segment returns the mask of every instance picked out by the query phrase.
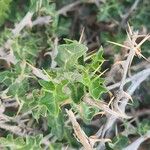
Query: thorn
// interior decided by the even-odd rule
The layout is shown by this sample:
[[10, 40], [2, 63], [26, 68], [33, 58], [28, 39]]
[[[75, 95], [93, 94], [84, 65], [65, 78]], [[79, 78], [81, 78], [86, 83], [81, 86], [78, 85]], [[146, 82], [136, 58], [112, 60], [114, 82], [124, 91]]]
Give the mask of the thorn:
[[126, 30], [127, 35], [130, 42], [132, 42], [131, 38], [128, 31]]
[[128, 21], [127, 23], [130, 36], [134, 35], [133, 34], [131, 27]]
[[133, 100], [131, 96], [132, 95], [130, 95], [126, 92], [124, 92], [124, 95], [128, 98], [133, 102]]
[[121, 47], [128, 49], [130, 49], [130, 47], [120, 44], [115, 42], [109, 41], [106, 42], [110, 43]]
[[150, 38], [150, 35], [148, 35], [150, 34], [146, 35], [144, 39], [136, 46], [136, 49], [140, 48], [140, 47], [144, 42]]
[[150, 62], [145, 56], [140, 53], [140, 54], [137, 55], [141, 57], [144, 59], [148, 62], [150, 63]]
[[109, 102], [108, 104], [108, 108], [110, 106], [115, 97], [112, 97]]
[[82, 43], [82, 41], [85, 29], [84, 26], [81, 32], [81, 37], [80, 35], [79, 43]]

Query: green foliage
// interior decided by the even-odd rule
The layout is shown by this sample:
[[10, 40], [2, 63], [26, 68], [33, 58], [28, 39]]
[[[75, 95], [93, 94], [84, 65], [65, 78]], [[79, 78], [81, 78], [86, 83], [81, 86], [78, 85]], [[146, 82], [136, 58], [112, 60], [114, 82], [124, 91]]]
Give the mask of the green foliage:
[[121, 13], [123, 5], [120, 4], [119, 1], [117, 3], [116, 0], [107, 0], [107, 2], [103, 3], [99, 10], [99, 12], [97, 16], [99, 21], [109, 21], [109, 20], [114, 18], [118, 18], [120, 13]]
[[71, 97], [74, 102], [77, 103], [81, 102], [82, 99], [84, 95], [84, 85], [81, 83], [72, 83], [74, 84], [69, 84], [69, 86], [71, 93]]
[[10, 4], [12, 0], [0, 0], [0, 24], [1, 26], [4, 22], [6, 18], [7, 19], [8, 18], [8, 14], [10, 11]]
[[79, 106], [77, 105], [73, 105], [74, 110], [76, 110], [80, 115], [84, 122], [88, 124], [90, 123], [92, 119], [95, 115], [96, 114], [99, 112], [99, 109], [93, 107], [86, 104], [87, 103], [81, 102]]
[[[82, 63], [86, 58], [85, 54], [87, 50], [86, 46], [75, 41], [71, 41], [71, 43], [63, 44], [59, 46], [58, 53], [56, 57], [56, 61], [58, 65], [58, 67], [54, 69], [48, 69], [44, 71], [49, 77], [49, 81], [39, 79], [32, 75], [30, 67], [26, 63], [29, 59], [34, 64], [35, 57], [27, 57], [31, 55], [31, 53], [26, 51], [25, 53], [19, 52], [23, 48], [17, 47], [13, 47], [16, 52], [18, 63], [9, 71], [5, 71], [1, 72], [1, 86], [3, 85], [7, 90], [6, 94], [12, 98], [16, 98], [20, 105], [19, 112], [24, 112], [31, 111], [34, 119], [39, 123], [41, 118], [46, 118], [48, 123], [49, 128], [51, 132], [57, 139], [61, 140], [65, 137], [64, 130], [64, 121], [65, 119], [63, 115], [64, 112], [61, 110], [61, 106], [68, 98], [74, 107], [81, 103], [81, 107], [84, 113], [78, 112], [81, 116], [85, 122], [89, 122], [98, 110], [90, 107], [82, 103], [82, 98], [83, 98], [86, 93], [89, 92], [91, 97], [98, 100], [102, 96], [100, 95], [106, 91], [103, 85], [104, 81], [100, 77], [99, 73], [100, 71], [100, 67], [104, 60], [102, 56], [102, 49], [93, 55], [90, 62], [86, 66], [84, 61], [82, 65], [78, 59], [83, 58]], [[31, 48], [33, 46], [32, 42], [35, 43], [35, 41], [31, 41]], [[24, 48], [29, 45], [29, 43], [22, 47]], [[88, 80], [86, 83], [85, 73]], [[19, 46], [22, 46], [21, 42]], [[33, 77], [35, 78], [31, 78], [31, 74]], [[26, 49], [28, 50], [30, 46]], [[97, 70], [95, 73], [95, 69]]]
[[[103, 77], [103, 73], [101, 68], [104, 61], [102, 47], [92, 54], [88, 54], [88, 42], [84, 44], [75, 40], [61, 39], [64, 37], [70, 38], [70, 29], [72, 29], [72, 22], [76, 21], [81, 21], [80, 26], [85, 26], [85, 38], [90, 33], [91, 27], [93, 31], [92, 24], [83, 25], [85, 20], [82, 16], [73, 19], [69, 17], [58, 15], [57, 10], [63, 6], [71, 2], [75, 2], [72, 0], [63, 1], [39, 0], [28, 0], [24, 2], [17, 0], [0, 0], [0, 24], [1, 28], [0, 41], [1, 46], [6, 46], [4, 50], [6, 54], [10, 51], [13, 53], [16, 63], [12, 64], [9, 64], [11, 58], [7, 58], [6, 60], [0, 60], [0, 103], [7, 103], [10, 99], [10, 103], [18, 103], [14, 108], [6, 108], [4, 114], [10, 118], [10, 121], [6, 121], [10, 126], [14, 124], [25, 127], [29, 125], [29, 128], [35, 130], [39, 130], [42, 135], [20, 137], [17, 135], [13, 136], [9, 131], [1, 133], [0, 144], [4, 149], [24, 150], [29, 149], [35, 149], [39, 150], [45, 148], [42, 142], [43, 137], [49, 134], [51, 135], [50, 140], [55, 141], [47, 145], [48, 148], [52, 150], [58, 150], [67, 145], [77, 148], [81, 146], [72, 135], [72, 127], [67, 119], [65, 109], [72, 109], [76, 115], [80, 117], [82, 124], [90, 124], [94, 116], [100, 113], [100, 109], [90, 106], [83, 102], [84, 96], [88, 94], [94, 101], [101, 101], [103, 94], [107, 92], [107, 91], [104, 85], [105, 81]], [[127, 7], [134, 2], [131, 0], [119, 1], [111, 0], [100, 4], [100, 8], [92, 7], [88, 7], [94, 4], [81, 1], [86, 4], [79, 7], [97, 8], [94, 12], [98, 13], [95, 16], [100, 22], [121, 21], [121, 14], [123, 14], [126, 6]], [[23, 29], [18, 37], [14, 37], [10, 28], [15, 27], [15, 24], [19, 23], [28, 11], [34, 13], [32, 20], [33, 21], [39, 17], [50, 15], [52, 21], [47, 25], [28, 27], [28, 26]], [[139, 13], [139, 15], [131, 18], [135, 26], [139, 26], [143, 20], [146, 27], [149, 28], [146, 13], [150, 11], [149, 6], [147, 2], [141, 2], [141, 8], [143, 9], [138, 8], [135, 13]], [[108, 147], [117, 150], [123, 149], [128, 144], [129, 140], [126, 136], [116, 136], [111, 143], [107, 143]], [[125, 35], [121, 33], [115, 33], [111, 34], [101, 31], [101, 43], [105, 45], [105, 42], [109, 39], [117, 39], [117, 42], [125, 40]], [[142, 121], [138, 126], [137, 133], [141, 135], [145, 134], [149, 128], [149, 121]], [[7, 48], [7, 43], [5, 43], [9, 38], [12, 43], [11, 48]], [[35, 73], [32, 67], [41, 69], [39, 75]], [[19, 117], [27, 113], [30, 115], [26, 115], [18, 122], [16, 121], [18, 116]], [[55, 60], [56, 67], [52, 68], [51, 65]], [[67, 15], [72, 17], [73, 10]], [[89, 15], [91, 15], [86, 9], [84, 11]], [[47, 79], [41, 77], [43, 74]], [[145, 49], [150, 45], [146, 44]], [[134, 106], [139, 107], [140, 103]], [[146, 15], [146, 20], [142, 18]], [[149, 54], [147, 50], [144, 53]], [[4, 22], [7, 18], [8, 22]], [[52, 53], [56, 51], [56, 55]], [[77, 13], [82, 13], [82, 11]]]
[[129, 143], [129, 139], [126, 137], [121, 135], [119, 136], [114, 138], [112, 142], [112, 143], [109, 144], [110, 148], [117, 150], [120, 150], [127, 146]]
[[56, 137], [60, 140], [62, 140], [64, 137], [64, 119], [63, 112], [58, 112], [60, 113], [56, 116], [50, 116], [49, 114], [48, 119], [48, 124], [51, 128], [51, 133], [55, 135], [56, 135]]
[[[71, 98], [72, 102], [77, 103], [81, 103], [82, 99], [87, 91], [85, 90], [88, 90], [91, 95], [94, 99], [99, 99], [102, 93], [106, 92], [106, 90], [103, 85], [104, 81], [104, 80], [99, 77], [100, 76], [95, 74], [90, 77], [93, 72], [95, 68], [93, 67], [99, 67], [103, 61], [102, 54], [98, 51], [93, 58], [92, 62], [86, 66], [83, 65], [82, 67], [79, 65], [78, 58], [84, 55], [85, 55], [85, 50], [87, 49], [84, 45], [77, 43], [79, 42], [73, 42], [75, 43], [64, 44], [59, 46], [65, 51], [63, 52], [58, 52], [56, 59], [60, 67], [58, 69], [54, 69], [52, 73], [56, 72], [55, 73], [54, 79], [50, 77], [50, 81], [39, 80], [39, 83], [42, 87], [40, 94], [37, 101], [33, 100], [33, 101], [34, 102], [29, 105], [33, 105], [33, 113], [35, 118], [39, 119], [41, 113], [42, 117], [44, 113], [45, 118], [48, 114], [52, 116], [57, 117], [59, 113], [60, 107], [60, 105], [64, 102], [69, 98]], [[86, 69], [89, 73], [86, 78], [90, 79], [89, 80], [89, 83], [85, 82], [85, 77], [84, 71], [86, 71]], [[76, 68], [77, 66], [76, 73], [71, 69], [75, 67], [76, 65]], [[74, 57], [74, 64], [73, 61], [68, 57], [72, 57], [72, 54]], [[89, 68], [92, 66], [92, 69]], [[49, 72], [46, 73], [50, 75], [49, 73]], [[74, 52], [76, 49], [76, 53]], [[78, 70], [78, 66], [80, 66], [79, 68]], [[42, 111], [44, 108], [44, 112]], [[67, 56], [63, 55], [66, 54]]]
[[104, 49], [100, 48], [99, 51], [98, 51], [91, 57], [91, 61], [90, 63], [86, 65], [84, 69], [82, 67], [83, 71], [83, 75], [82, 80], [83, 84], [87, 87], [90, 94], [94, 99], [98, 99], [100, 98], [102, 94], [106, 92], [106, 90], [104, 86], [104, 81], [101, 77], [100, 79], [101, 72], [100, 74], [100, 68], [104, 60], [103, 56], [102, 58], [103, 50]]
[[137, 7], [136, 11], [138, 14], [133, 17], [132, 17], [131, 21], [134, 23], [134, 27], [137, 28], [142, 24], [145, 26], [146, 26], [146, 28], [150, 29], [150, 26], [148, 22], [150, 15], [150, 9], [149, 0], [144, 0], [146, 1], [141, 1], [140, 6], [141, 7]]
[[57, 63], [59, 66], [64, 68], [65, 69], [70, 69], [74, 67], [77, 63], [78, 59], [85, 54], [87, 50], [86, 46], [85, 46], [82, 44], [77, 43], [76, 41], [73, 41], [69, 44], [64, 44], [59, 46], [58, 49], [58, 54], [56, 58]]
[[92, 79], [94, 80], [90, 82], [89, 88], [89, 92], [93, 98], [98, 99], [100, 98], [101, 94], [104, 94], [102, 93], [106, 92], [106, 90], [103, 84], [104, 81], [98, 78], [99, 79]]
[[148, 130], [149, 132], [150, 128], [150, 121], [145, 119], [138, 124], [137, 132], [141, 135], [143, 135], [147, 133]]
[[69, 28], [71, 25], [71, 20], [67, 20], [64, 18], [60, 18], [59, 23], [58, 29], [56, 31], [58, 36], [62, 36], [66, 37], [69, 33]]
[[42, 138], [42, 136], [41, 135], [34, 137], [26, 137], [26, 139], [25, 139], [21, 137], [14, 138], [13, 136], [9, 134], [6, 138], [2, 138], [1, 136], [0, 140], [0, 144], [2, 145], [4, 149], [8, 149], [9, 147], [9, 149], [24, 150], [30, 149], [34, 150], [39, 149], [37, 150], [42, 150], [41, 142]]

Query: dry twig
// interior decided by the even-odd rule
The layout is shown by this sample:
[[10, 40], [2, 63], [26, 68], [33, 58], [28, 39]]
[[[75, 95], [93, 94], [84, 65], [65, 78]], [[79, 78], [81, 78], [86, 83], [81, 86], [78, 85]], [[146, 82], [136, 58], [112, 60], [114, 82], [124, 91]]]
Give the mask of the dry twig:
[[97, 142], [101, 142], [101, 141], [105, 142], [109, 142], [111, 141], [110, 139], [106, 139], [100, 138], [102, 139], [97, 139], [97, 136], [93, 136], [87, 137], [87, 136], [81, 128], [77, 121], [76, 120], [74, 113], [70, 110], [66, 110], [67, 113], [71, 122], [75, 133], [79, 141], [83, 146], [85, 150], [93, 150], [94, 144]]
[[150, 132], [149, 130], [146, 134], [140, 137], [129, 145], [125, 148], [122, 150], [138, 150], [138, 149], [141, 144], [142, 143], [146, 140], [150, 138]]
[[82, 1], [81, 0], [77, 0], [79, 1], [75, 1], [74, 3], [69, 4], [65, 6], [59, 10], [57, 12], [58, 16], [59, 15], [61, 14], [66, 15], [66, 13], [72, 9], [74, 7], [82, 3]]
[[122, 16], [121, 26], [124, 27], [125, 27], [125, 25], [127, 22], [130, 16], [137, 7], [140, 1], [141, 0], [135, 0], [133, 4], [129, 10], [130, 11], [126, 11], [128, 12]]
[[118, 118], [130, 118], [130, 117], [123, 113], [119, 112], [116, 111], [116, 112], [109, 108], [109, 106], [105, 103], [100, 101], [96, 101], [89, 98], [90, 97], [85, 96], [83, 99], [83, 101], [89, 105], [99, 108], [101, 110], [102, 110], [108, 114], [110, 114]]
[[77, 121], [76, 120], [76, 119], [72, 111], [70, 110], [66, 110], [67, 113], [71, 122], [75, 133], [79, 141], [83, 146], [86, 150], [92, 150], [93, 148], [88, 137], [87, 136], [81, 128]]
[[[150, 68], [146, 68], [148, 69], [145, 69], [128, 78], [126, 79], [125, 80], [125, 84], [133, 81], [134, 80], [135, 80], [143, 76], [143, 75], [150, 74]], [[108, 90], [112, 90], [120, 86], [121, 82], [119, 82], [112, 85], [108, 86], [107, 87]]]
[[[136, 39], [140, 36], [136, 33], [132, 32], [132, 31], [129, 25], [129, 32], [127, 32], [128, 38], [128, 46], [123, 46], [120, 44], [116, 44], [116, 45], [130, 49], [126, 60], [122, 61], [123, 72], [123, 76], [121, 82], [119, 86], [119, 93], [118, 91], [115, 97], [116, 97], [114, 101], [114, 107], [115, 111], [118, 110], [124, 112], [127, 104], [130, 97], [128, 96], [122, 96], [121, 97], [122, 93], [129, 93], [126, 95], [133, 95], [134, 92], [137, 88], [150, 74], [150, 69], [146, 70], [148, 72], [145, 74], [144, 75], [142, 71], [142, 75], [137, 77], [133, 80], [132, 79], [132, 83], [126, 92], [124, 92], [124, 90], [123, 88], [126, 82], [126, 77], [134, 56], [139, 53], [142, 55], [139, 50], [139, 48], [149, 37], [149, 35], [144, 38], [139, 44], [136, 43]], [[102, 126], [98, 132], [97, 131], [97, 136], [106, 137], [108, 136], [111, 130], [111, 129], [117, 118], [113, 115], [109, 115], [111, 116], [108, 116], [106, 124]], [[99, 149], [103, 149], [104, 148], [104, 144], [102, 143], [100, 143], [98, 147]]]

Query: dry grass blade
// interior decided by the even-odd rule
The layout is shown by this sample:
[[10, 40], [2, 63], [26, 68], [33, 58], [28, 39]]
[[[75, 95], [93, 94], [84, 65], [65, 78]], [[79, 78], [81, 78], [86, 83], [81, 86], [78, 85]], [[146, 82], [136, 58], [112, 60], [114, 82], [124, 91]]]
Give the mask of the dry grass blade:
[[81, 128], [77, 121], [76, 120], [74, 113], [70, 110], [65, 109], [67, 110], [66, 111], [73, 126], [74, 131], [80, 143], [83, 145], [84, 149], [89, 150], [93, 150], [94, 144], [97, 142], [111, 142], [111, 140], [109, 139], [103, 139], [105, 138], [98, 139], [97, 136], [93, 136], [87, 137], [87, 136]]
[[18, 126], [14, 126], [4, 123], [0, 123], [0, 128], [4, 129], [4, 130], [12, 132], [14, 134], [25, 137], [26, 135], [26, 134], [25, 131], [26, 133], [25, 129], [23, 133], [22, 129]]
[[78, 139], [83, 146], [86, 150], [93, 150], [92, 146], [87, 136], [81, 128], [77, 121], [76, 120], [75, 116], [71, 110], [67, 110], [66, 108], [66, 111], [72, 124], [74, 131]]

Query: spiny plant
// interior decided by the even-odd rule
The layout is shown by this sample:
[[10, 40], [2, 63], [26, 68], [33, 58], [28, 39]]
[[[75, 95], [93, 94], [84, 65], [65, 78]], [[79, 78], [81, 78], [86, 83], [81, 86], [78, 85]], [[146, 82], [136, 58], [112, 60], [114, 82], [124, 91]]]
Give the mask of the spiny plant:
[[[66, 40], [66, 44], [59, 45], [57, 54], [52, 58], [51, 53], [49, 57], [49, 67], [45, 67], [41, 69], [35, 67], [37, 56], [40, 50], [49, 45], [53, 48], [52, 39], [54, 35], [56, 26], [55, 22], [55, 18], [51, 15], [53, 21], [51, 25], [53, 30], [46, 33], [42, 32], [43, 36], [47, 42], [43, 45], [43, 38], [39, 37], [38, 33], [33, 33], [30, 28], [23, 32], [22, 36], [13, 37], [13, 33], [7, 32], [4, 33], [5, 35], [10, 34], [11, 41], [10, 42], [9, 52], [13, 52], [11, 56], [13, 55], [13, 65], [9, 64], [9, 60], [6, 56], [4, 70], [0, 72], [1, 92], [2, 107], [6, 103], [12, 103], [12, 107], [14, 104], [16, 110], [6, 110], [6, 108], [10, 106], [6, 104], [1, 117], [5, 116], [3, 112], [6, 113], [7, 118], [1, 128], [6, 129], [16, 135], [26, 137], [26, 139], [9, 135], [5, 138], [1, 138], [0, 143], [3, 148], [14, 147], [18, 149], [20, 148], [24, 149], [28, 147], [31, 149], [40, 148], [45, 146], [43, 143], [36, 147], [35, 144], [30, 144], [30, 140], [36, 143], [36, 138], [32, 137], [32, 135], [42, 134], [42, 129], [40, 129], [40, 124], [46, 125], [46, 132], [52, 134], [52, 137], [59, 141], [64, 140], [71, 144], [75, 143], [70, 131], [65, 123], [66, 119], [64, 108], [69, 104], [67, 107], [74, 109], [77, 113], [82, 114], [82, 117], [85, 122], [89, 122], [98, 110], [99, 109], [89, 106], [82, 101], [85, 94], [90, 93], [90, 96], [97, 101], [106, 90], [104, 86], [104, 79], [100, 78], [102, 73], [99, 71], [104, 60], [102, 56], [103, 52], [102, 48], [96, 53], [87, 58], [86, 53], [88, 49], [85, 45], [76, 41]], [[47, 14], [51, 14], [53, 7], [43, 11]], [[34, 124], [28, 125], [30, 119], [34, 121]], [[39, 13], [43, 12], [42, 7], [38, 12]], [[55, 67], [49, 68], [55, 62]], [[53, 143], [47, 146], [53, 147]], [[27, 126], [27, 130], [23, 127], [23, 126]], [[34, 128], [31, 130], [28, 128]], [[23, 117], [28, 118], [27, 120]]]
[[[79, 149], [83, 146], [88, 149], [93, 149], [94, 146], [99, 147], [104, 146], [108, 149], [114, 149], [119, 150], [125, 148], [130, 144], [129, 131], [132, 130], [132, 134], [141, 136], [146, 135], [146, 138], [149, 130], [149, 121], [142, 121], [135, 127], [125, 119], [132, 119], [119, 109], [123, 94], [124, 98], [132, 98], [122, 90], [118, 95], [118, 91], [115, 91], [116, 97], [111, 96], [114, 95], [108, 91], [110, 87], [105, 85], [106, 80], [103, 76], [106, 70], [102, 72], [102, 65], [105, 60], [103, 57], [103, 47], [101, 47], [95, 52], [89, 53], [87, 45], [82, 42], [83, 32], [79, 41], [61, 38], [69, 33], [68, 27], [70, 24], [66, 18], [61, 16], [61, 12], [64, 16], [71, 6], [56, 10], [56, 3], [46, 0], [31, 0], [25, 9], [26, 14], [18, 12], [15, 15], [19, 21], [12, 30], [7, 28], [1, 33], [0, 42], [0, 64], [2, 64], [0, 70], [0, 148], [5, 149], [51, 149], [60, 149], [68, 147], [71, 149], [75, 148]], [[116, 9], [121, 5], [113, 0], [108, 5], [104, 2], [100, 10], [104, 15], [98, 16], [101, 21], [107, 21], [117, 14], [121, 12], [123, 8]], [[113, 128], [113, 124], [117, 118], [122, 118], [125, 131], [118, 134], [116, 128], [116, 135], [110, 140], [108, 136], [109, 131]], [[94, 118], [100, 120], [95, 127], [92, 126]], [[113, 65], [122, 65], [121, 70], [126, 61], [124, 60]], [[6, 1], [7, 8], [3, 13], [8, 12], [9, 5], [11, 1]], [[143, 56], [138, 48], [134, 55]], [[110, 42], [128, 49], [130, 47], [112, 42]], [[104, 100], [108, 97], [112, 99], [107, 104]], [[89, 1], [81, 1], [82, 4], [93, 3]], [[110, 12], [115, 9], [115, 12], [111, 17]], [[124, 77], [122, 85], [127, 84]], [[115, 83], [111, 86], [117, 86], [121, 83]], [[62, 3], [66, 4], [66, 1], [62, 1]], [[146, 40], [150, 37], [146, 35]], [[131, 65], [132, 60], [128, 63]], [[133, 81], [138, 79], [132, 78]], [[11, 3], [17, 3], [17, 1], [13, 2]], [[113, 78], [115, 71], [112, 75]], [[132, 44], [128, 46], [134, 46]], [[131, 81], [130, 77], [128, 80]]]
[[[89, 106], [83, 102], [83, 98], [87, 92], [91, 95], [88, 95], [97, 101], [106, 90], [103, 84], [104, 80], [99, 76], [101, 76], [100, 67], [104, 60], [102, 56], [102, 48], [96, 53], [91, 56], [89, 63], [85, 63], [86, 54], [87, 48], [85, 45], [81, 44], [76, 41], [66, 41], [69, 43], [58, 46], [58, 53], [55, 59], [58, 67], [44, 70], [43, 71], [36, 68], [24, 60], [20, 60], [10, 71], [5, 71], [1, 72], [1, 86], [3, 90], [2, 92], [8, 97], [16, 100], [19, 106], [17, 114], [15, 112], [11, 112], [12, 118], [7, 122], [11, 121], [15, 123], [15, 115], [23, 114], [30, 111], [32, 115], [38, 124], [43, 117], [47, 120], [49, 129], [53, 135], [60, 139], [64, 139], [65, 118], [63, 109], [67, 103], [77, 112], [82, 114], [83, 120], [88, 121], [93, 117], [98, 110]], [[0, 144], [5, 145], [4, 140], [1, 140]], [[26, 136], [29, 131], [24, 131]], [[14, 134], [20, 134], [19, 131]], [[30, 72], [33, 71], [34, 75]], [[10, 146], [8, 141], [8, 147]], [[18, 139], [15, 140], [17, 143]]]

